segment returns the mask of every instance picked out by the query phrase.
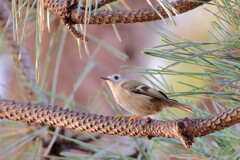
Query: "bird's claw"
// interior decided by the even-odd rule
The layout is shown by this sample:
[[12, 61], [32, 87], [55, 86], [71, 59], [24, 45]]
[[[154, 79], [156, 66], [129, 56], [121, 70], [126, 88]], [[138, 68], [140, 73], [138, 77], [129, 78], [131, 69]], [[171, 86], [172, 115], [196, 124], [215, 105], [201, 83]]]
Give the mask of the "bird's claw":
[[118, 115], [114, 117], [121, 118], [127, 118], [131, 120], [133, 119], [142, 118], [143, 116], [134, 115], [130, 116], [129, 116]]

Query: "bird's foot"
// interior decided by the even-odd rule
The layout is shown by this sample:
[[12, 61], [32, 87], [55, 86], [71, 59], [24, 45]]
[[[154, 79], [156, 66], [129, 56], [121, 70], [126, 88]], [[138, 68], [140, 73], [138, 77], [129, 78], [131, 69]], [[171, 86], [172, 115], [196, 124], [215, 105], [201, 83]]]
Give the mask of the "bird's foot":
[[130, 121], [132, 119], [142, 118], [144, 116], [133, 115], [129, 117]]
[[114, 117], [121, 118], [127, 118], [131, 120], [134, 119], [138, 118], [142, 118], [143, 116], [134, 115], [130, 116], [129, 116], [118, 115]]

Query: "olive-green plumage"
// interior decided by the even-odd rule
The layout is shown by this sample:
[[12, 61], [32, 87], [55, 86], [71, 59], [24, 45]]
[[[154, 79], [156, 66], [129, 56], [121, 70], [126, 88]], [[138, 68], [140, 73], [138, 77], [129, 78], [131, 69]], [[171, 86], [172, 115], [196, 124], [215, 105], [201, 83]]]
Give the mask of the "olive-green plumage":
[[148, 116], [153, 115], [159, 112], [164, 108], [169, 107], [175, 107], [189, 112], [193, 112], [192, 111], [191, 107], [180, 103], [176, 100], [170, 99], [162, 92], [152, 88], [148, 86], [143, 83], [133, 80], [132, 80], [127, 77], [123, 75], [118, 74], [114, 74], [105, 78], [106, 77], [100, 77], [105, 80], [106, 80], [114, 96], [114, 97], [118, 104], [128, 111], [134, 114], [144, 116]]

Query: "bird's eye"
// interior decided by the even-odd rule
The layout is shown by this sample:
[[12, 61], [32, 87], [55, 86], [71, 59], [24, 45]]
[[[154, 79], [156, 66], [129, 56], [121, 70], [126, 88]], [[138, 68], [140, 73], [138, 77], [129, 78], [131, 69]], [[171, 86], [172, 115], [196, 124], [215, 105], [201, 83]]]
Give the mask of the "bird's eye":
[[114, 79], [117, 80], [119, 79], [119, 76], [114, 76]]

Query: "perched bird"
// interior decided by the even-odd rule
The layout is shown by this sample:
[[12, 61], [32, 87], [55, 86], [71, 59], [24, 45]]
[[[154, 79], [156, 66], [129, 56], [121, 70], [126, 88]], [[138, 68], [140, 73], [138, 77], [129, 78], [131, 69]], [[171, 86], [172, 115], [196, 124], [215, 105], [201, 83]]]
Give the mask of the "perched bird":
[[189, 112], [192, 112], [192, 108], [190, 106], [182, 104], [175, 100], [169, 98], [162, 92], [152, 88], [146, 85], [145, 84], [135, 80], [131, 80], [131, 79], [124, 75], [119, 74], [115, 74], [107, 77], [100, 77], [103, 79], [107, 82], [112, 92], [117, 103], [129, 112], [135, 114], [129, 118], [140, 118], [143, 116], [151, 116], [162, 111], [163, 108], [170, 107], [175, 107], [182, 110]]

